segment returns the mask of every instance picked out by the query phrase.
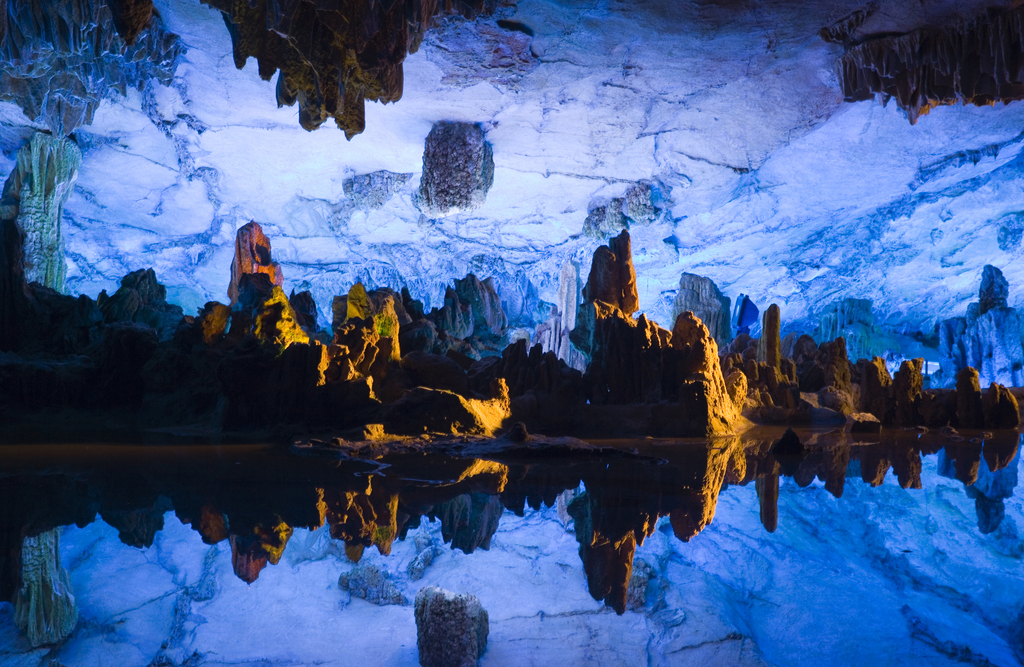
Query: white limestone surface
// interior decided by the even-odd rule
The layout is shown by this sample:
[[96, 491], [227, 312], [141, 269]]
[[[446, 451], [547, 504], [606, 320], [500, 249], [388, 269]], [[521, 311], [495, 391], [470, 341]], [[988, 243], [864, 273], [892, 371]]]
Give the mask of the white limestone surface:
[[[817, 30], [859, 7], [855, 2], [698, 3], [522, 0], [509, 17], [532, 30], [533, 69], [518, 62], [509, 73], [481, 56], [478, 72], [464, 53], [478, 31], [443, 27], [406, 61], [404, 98], [394, 105], [367, 104], [367, 131], [349, 142], [331, 125], [309, 134], [298, 126], [296, 108], [276, 108], [272, 82], [259, 80], [254, 61], [236, 71], [220, 13], [194, 0], [157, 0], [162, 19], [189, 49], [170, 88], [155, 84], [103, 103], [93, 124], [75, 133], [85, 155], [75, 192], [67, 207], [70, 290], [95, 295], [130, 271], [151, 265], [187, 313], [208, 300], [225, 300], [234, 231], [253, 218], [270, 234], [288, 289], [311, 289], [323, 313], [357, 278], [372, 286], [407, 287], [430, 306], [439, 304], [444, 285], [470, 271], [495, 278], [515, 326], [530, 326], [548, 311], [536, 301], [555, 302], [559, 268], [568, 257], [586, 264], [600, 240], [581, 234], [589, 208], [607, 204], [639, 180], [655, 185], [661, 216], [654, 222], [631, 229], [642, 309], [667, 327], [679, 274], [691, 272], [712, 277], [729, 297], [747, 293], [762, 307], [779, 302], [785, 327], [808, 329], [825, 303], [844, 297], [871, 298], [880, 321], [899, 332], [930, 331], [938, 319], [964, 314], [986, 262], [1002, 268], [1011, 285], [1010, 306], [1024, 304], [1024, 184], [1021, 177], [1024, 105], [938, 108], [913, 127], [894, 105], [841, 104], [835, 66], [842, 48], [820, 40]], [[495, 179], [483, 208], [437, 221], [421, 216], [411, 197], [419, 182], [424, 137], [438, 120], [480, 122], [494, 151]], [[865, 31], [904, 30], [974, 12], [991, 3], [888, 0], [866, 24]], [[353, 208], [343, 192], [344, 179], [382, 169], [414, 176], [378, 209]], [[16, 108], [0, 104], [0, 177], [5, 177], [31, 126]]]

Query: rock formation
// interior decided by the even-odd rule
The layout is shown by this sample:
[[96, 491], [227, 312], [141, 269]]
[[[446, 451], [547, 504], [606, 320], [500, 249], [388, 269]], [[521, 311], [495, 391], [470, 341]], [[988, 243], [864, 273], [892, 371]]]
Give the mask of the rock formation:
[[987, 264], [983, 270], [978, 302], [969, 305], [966, 317], [957, 317], [941, 321], [939, 329], [939, 347], [941, 370], [947, 384], [952, 384], [961, 368], [972, 367], [977, 370], [982, 383], [997, 382], [1011, 386], [1024, 386], [1024, 348], [1020, 318], [1017, 310], [1007, 307], [1008, 285], [1000, 270]]
[[378, 209], [394, 196], [408, 181], [412, 177], [412, 173], [396, 173], [382, 170], [366, 174], [357, 175], [343, 182], [343, 191], [356, 207], [368, 209]]
[[588, 214], [584, 222], [583, 234], [597, 238], [603, 239], [616, 235], [629, 228], [631, 224], [648, 225], [658, 219], [662, 210], [655, 205], [655, 201], [660, 195], [658, 188], [648, 181], [640, 181], [630, 186], [622, 197], [616, 197], [605, 203], [601, 200], [593, 201], [588, 208]]
[[396, 586], [387, 573], [376, 566], [369, 564], [362, 564], [357, 566], [350, 571], [341, 575], [339, 579], [339, 588], [347, 591], [354, 597], [364, 599], [373, 604], [382, 606], [389, 605], [407, 605], [409, 601]]
[[424, 667], [475, 667], [486, 649], [489, 630], [488, 614], [475, 596], [455, 593], [432, 586], [421, 589], [415, 599], [414, 607], [417, 630], [417, 644], [420, 664]]
[[443, 541], [451, 543], [451, 549], [459, 549], [468, 555], [478, 548], [488, 550], [494, 534], [498, 528], [500, 517], [504, 510], [499, 496], [483, 493], [462, 494], [433, 508], [432, 513], [441, 520]]
[[239, 284], [244, 274], [266, 274], [270, 279], [271, 284], [280, 288], [283, 284], [283, 274], [278, 263], [274, 262], [271, 255], [271, 244], [258, 223], [251, 221], [239, 229], [236, 235], [234, 259], [231, 268], [231, 279], [228, 289], [228, 294], [231, 306], [237, 302], [239, 295]]
[[919, 358], [910, 360], [904, 360], [894, 378], [891, 386], [893, 399], [893, 424], [898, 426], [909, 427], [918, 425], [920, 421], [920, 406], [923, 384], [922, 369], [924, 360]]
[[816, 335], [819, 342], [829, 341], [842, 337], [846, 342], [849, 358], [855, 360], [864, 358], [869, 360], [875, 355], [882, 352], [885, 346], [878, 345], [876, 341], [879, 335], [875, 330], [872, 300], [847, 298], [830, 304], [818, 315], [819, 325]]
[[571, 344], [570, 335], [576, 324], [577, 312], [581, 304], [581, 293], [582, 287], [579, 277], [579, 266], [571, 258], [563, 264], [560, 274], [557, 302], [552, 310], [549, 319], [536, 327], [533, 340], [533, 344], [539, 344], [545, 352], [552, 351], [569, 366], [582, 372], [587, 368], [584, 356]]
[[36, 132], [28, 144], [18, 152], [17, 165], [5, 183], [0, 201], [0, 220], [14, 220], [24, 235], [23, 257], [25, 281], [38, 283], [59, 292], [63, 292], [66, 269], [63, 230], [63, 208], [71, 194], [81, 160], [81, 153], [74, 141]]
[[61, 564], [59, 528], [31, 537], [25, 537], [21, 556], [22, 572], [22, 586], [14, 601], [15, 610], [14, 621], [33, 647], [58, 643], [72, 633], [78, 621], [78, 611], [68, 572]]
[[983, 402], [978, 373], [975, 369], [969, 367], [963, 369], [957, 374], [956, 383], [956, 400], [958, 425], [963, 428], [982, 428], [984, 424]]
[[780, 308], [775, 304], [771, 304], [763, 316], [762, 329], [757, 352], [757, 361], [768, 365], [777, 370], [781, 370], [781, 319]]
[[169, 86], [184, 48], [175, 35], [166, 32], [150, 0], [76, 0], [72, 2], [42, 1], [6, 3], [0, 9], [0, 99], [16, 103], [30, 120], [42, 123], [57, 137], [68, 136], [81, 126], [90, 124], [101, 101], [116, 93], [125, 96], [129, 88], [141, 89], [152, 79]]
[[731, 316], [731, 301], [721, 293], [715, 283], [708, 278], [687, 273], [683, 273], [680, 279], [678, 291], [673, 303], [672, 314], [673, 321], [683, 312], [690, 311], [707, 326], [709, 333], [722, 349], [732, 341]]
[[1019, 407], [1016, 398], [1003, 386], [997, 383], [992, 383], [986, 393], [983, 400], [984, 424], [986, 428], [999, 429], [1016, 429], [1020, 423]]
[[453, 122], [439, 122], [434, 125], [426, 139], [424, 151], [422, 175], [416, 204], [423, 213], [432, 217], [438, 217], [479, 208], [483, 204], [494, 177], [494, 165], [491, 145], [486, 141], [482, 128], [476, 124]]
[[870, 38], [849, 49], [839, 63], [844, 100], [852, 102], [880, 97], [885, 100], [894, 98], [912, 124], [936, 106], [961, 103], [980, 106], [1000, 102], [1006, 103], [1024, 98], [1024, 79], [1017, 65], [1024, 54], [1020, 37], [1024, 32], [1024, 8], [992, 8], [968, 21], [942, 28], [925, 28], [903, 35]]
[[155, 272], [150, 268], [135, 271], [122, 278], [120, 288], [109, 298], [104, 290], [98, 297], [97, 304], [106, 322], [135, 322], [144, 324], [156, 330], [160, 340], [166, 341], [171, 339], [183, 317], [182, 308], [166, 303], [166, 288], [158, 282]]
[[473, 333], [479, 338], [489, 338], [493, 340], [499, 340], [505, 333], [508, 322], [492, 278], [481, 281], [473, 274], [468, 274], [465, 279], [455, 281], [455, 291], [460, 301], [468, 304], [473, 314]]
[[401, 98], [403, 87], [402, 64], [407, 54], [417, 49], [436, 15], [455, 11], [470, 19], [494, 8], [482, 0], [462, 0], [446, 3], [416, 0], [405, 0], [390, 4], [345, 3], [329, 7], [310, 7], [302, 2], [284, 6], [238, 4], [227, 0], [206, 0], [208, 4], [222, 11], [231, 37], [236, 67], [241, 70], [250, 56], [258, 59], [260, 76], [267, 81], [278, 71], [276, 93], [278, 106], [299, 104], [299, 122], [305, 130], [313, 131], [331, 117], [350, 140], [365, 128], [365, 101], [394, 102]]

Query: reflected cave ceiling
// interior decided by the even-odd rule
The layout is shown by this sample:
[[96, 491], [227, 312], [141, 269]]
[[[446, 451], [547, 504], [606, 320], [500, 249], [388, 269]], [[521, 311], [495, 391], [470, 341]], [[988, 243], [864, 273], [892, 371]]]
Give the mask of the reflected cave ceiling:
[[[364, 20], [384, 32], [338, 28], [338, 12], [310, 20], [307, 3], [212, 2], [236, 18], [234, 47], [222, 11], [196, 0], [157, 0], [152, 24], [122, 26], [85, 0], [61, 5], [93, 19], [73, 58], [44, 53], [15, 19], [15, 4], [0, 3], [8, 18], [0, 36], [25, 38], [19, 74], [57, 71], [48, 98], [35, 90], [29, 119], [15, 101], [0, 103], [0, 177], [7, 179], [18, 150], [36, 129], [74, 130], [83, 158], [74, 191], [65, 208], [69, 292], [95, 295], [132, 270], [152, 266], [173, 300], [190, 312], [210, 299], [225, 302], [236, 230], [252, 219], [270, 236], [288, 290], [311, 290], [322, 312], [357, 279], [369, 286], [406, 287], [430, 306], [440, 303], [445, 285], [469, 272], [494, 277], [513, 325], [529, 326], [545, 317], [567, 259], [586, 266], [628, 192], [649, 191], [652, 208], [630, 222], [641, 309], [666, 327], [681, 272], [710, 276], [730, 298], [747, 293], [757, 304], [780, 303], [785, 329], [810, 326], [821, 307], [843, 297], [872, 298], [877, 320], [899, 331], [930, 330], [938, 319], [962, 314], [975, 297], [982, 265], [995, 264], [1011, 282], [1010, 306], [1024, 306], [1022, 247], [1024, 232], [1024, 103], [941, 106], [960, 96], [978, 103], [1024, 97], [1015, 62], [997, 49], [945, 76], [978, 39], [1022, 41], [1018, 13], [989, 10], [992, 2], [719, 2], [528, 0], [494, 6], [403, 1], [384, 11], [405, 12], [406, 21]], [[479, 123], [494, 155], [493, 184], [480, 208], [433, 218], [416, 207], [426, 138], [437, 121]], [[290, 52], [282, 35], [292, 28], [323, 43], [302, 42]], [[331, 95], [311, 73], [337, 76], [344, 98]], [[118, 21], [131, 19], [136, 3], [124, 2]], [[921, 89], [938, 91], [939, 101], [914, 96]], [[8, 48], [3, 54], [7, 76], [15, 59]], [[5, 99], [20, 95], [7, 77]], [[139, 35], [129, 47], [118, 33]]]

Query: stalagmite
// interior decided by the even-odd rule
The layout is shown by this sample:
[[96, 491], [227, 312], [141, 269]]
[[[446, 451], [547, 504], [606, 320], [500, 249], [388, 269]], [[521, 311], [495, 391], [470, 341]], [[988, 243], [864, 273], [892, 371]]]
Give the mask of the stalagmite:
[[25, 538], [22, 549], [22, 587], [15, 598], [15, 623], [33, 646], [39, 646], [58, 643], [70, 635], [78, 621], [78, 611], [67, 570], [62, 566], [60, 556], [60, 528], [55, 528], [37, 536]]
[[66, 271], [64, 236], [62, 226], [63, 208], [71, 194], [81, 161], [81, 152], [73, 141], [37, 132], [28, 144], [18, 152], [17, 165], [5, 184], [0, 202], [0, 220], [15, 220], [24, 235], [24, 261], [26, 282], [36, 282], [59, 292], [63, 291]]

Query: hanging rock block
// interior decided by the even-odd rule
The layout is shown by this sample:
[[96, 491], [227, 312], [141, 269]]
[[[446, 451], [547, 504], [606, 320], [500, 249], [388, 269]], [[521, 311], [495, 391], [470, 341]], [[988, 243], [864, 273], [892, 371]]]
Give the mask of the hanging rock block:
[[493, 184], [494, 166], [491, 146], [485, 140], [482, 128], [476, 124], [448, 122], [440, 122], [435, 124], [426, 139], [423, 161], [423, 170], [416, 204], [425, 215], [437, 217], [477, 209], [484, 203], [488, 191]]

